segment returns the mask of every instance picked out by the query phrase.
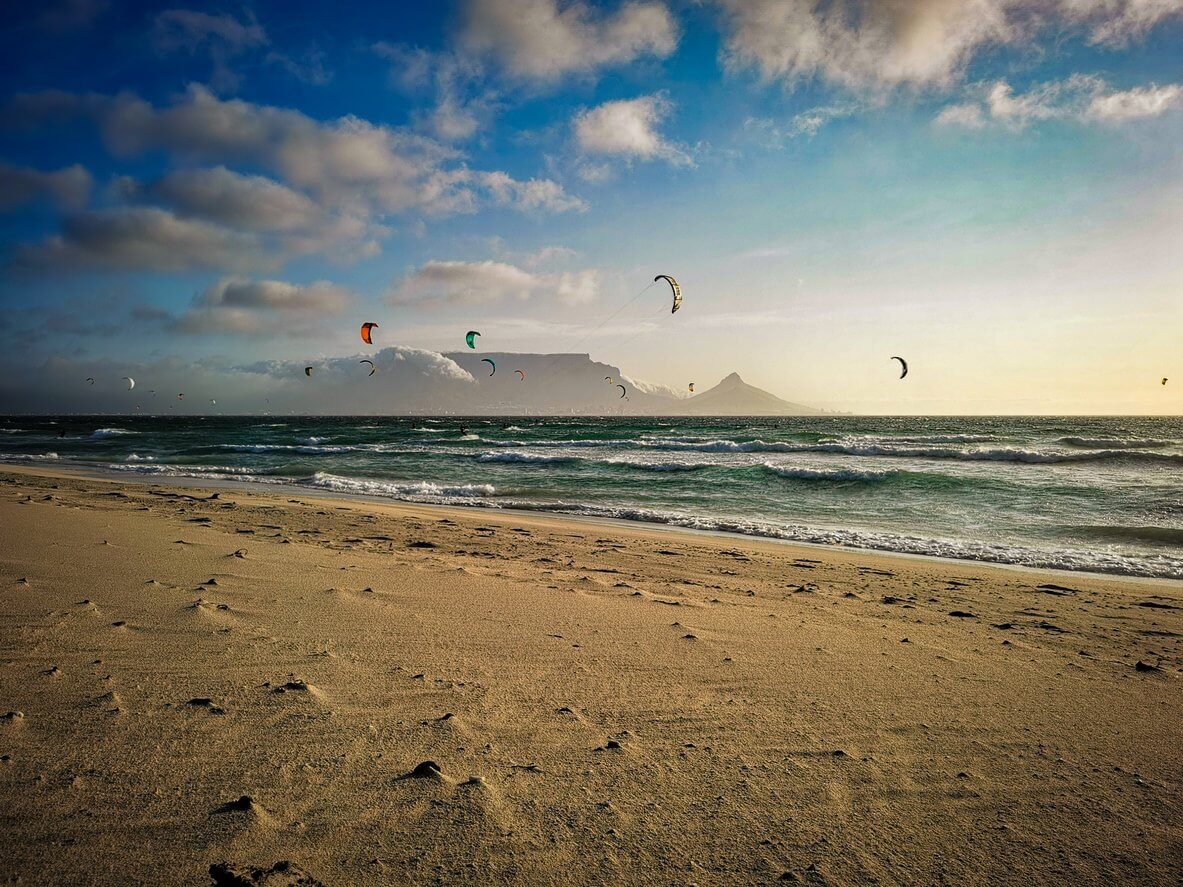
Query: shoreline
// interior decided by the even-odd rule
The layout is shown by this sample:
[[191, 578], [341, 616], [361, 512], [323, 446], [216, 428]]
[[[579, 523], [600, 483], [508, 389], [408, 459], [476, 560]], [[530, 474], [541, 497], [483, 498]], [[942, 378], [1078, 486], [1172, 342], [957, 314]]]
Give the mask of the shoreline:
[[26, 463], [0, 462], [0, 475], [6, 472], [54, 477], [77, 477], [104, 482], [168, 486], [186, 489], [222, 489], [264, 494], [269, 490], [297, 492], [301, 495], [345, 503], [355, 502], [394, 507], [404, 506], [458, 510], [476, 515], [503, 515], [574, 521], [613, 527], [647, 529], [657, 532], [698, 535], [756, 543], [760, 542], [823, 552], [829, 551], [936, 562], [953, 566], [972, 565], [1014, 571], [1155, 584], [1178, 588], [1183, 587], [1183, 579], [1126, 573], [1037, 566], [993, 560], [954, 557], [882, 548], [815, 542], [721, 529], [688, 527], [664, 522], [583, 514], [558, 510], [519, 508], [494, 504], [430, 503], [305, 486], [294, 483], [262, 483], [236, 480], [232, 478], [212, 479], [170, 475], [152, 475], [106, 470], [99, 466], [53, 461], [34, 461]]
[[267, 869], [284, 862], [322, 883], [828, 883], [1171, 884], [1183, 877], [1183, 723], [1183, 589], [1154, 582], [1011, 569], [538, 514], [303, 495], [290, 490], [139, 483], [25, 469], [0, 473], [0, 881], [201, 884], [211, 865]]

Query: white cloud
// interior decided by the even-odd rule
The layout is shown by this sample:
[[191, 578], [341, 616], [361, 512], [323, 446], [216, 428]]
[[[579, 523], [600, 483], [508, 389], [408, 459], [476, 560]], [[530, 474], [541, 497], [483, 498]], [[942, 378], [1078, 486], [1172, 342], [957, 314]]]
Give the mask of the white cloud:
[[1094, 96], [1086, 113], [1090, 118], [1107, 122], [1120, 122], [1135, 119], [1157, 116], [1183, 104], [1183, 86], [1173, 84], [1160, 87], [1155, 85]]
[[[459, 164], [462, 154], [435, 141], [404, 130], [377, 125], [353, 116], [327, 122], [316, 121], [297, 111], [236, 100], [222, 100], [200, 86], [193, 86], [170, 107], [156, 108], [133, 96], [85, 98], [82, 104], [99, 120], [109, 147], [120, 156], [135, 156], [157, 148], [167, 150], [184, 159], [221, 163], [253, 163], [277, 174], [286, 184], [309, 192], [323, 205], [351, 214], [397, 214], [416, 210], [431, 215], [472, 212], [488, 194], [486, 175]], [[575, 203], [552, 200], [525, 207], [560, 210], [576, 208]], [[60, 113], [62, 98], [50, 93], [46, 101]], [[555, 184], [551, 191], [559, 193], [562, 187]]]
[[1183, 0], [1059, 0], [1058, 6], [1062, 14], [1071, 22], [1083, 24], [1090, 28], [1090, 41], [1094, 43], [1121, 46], [1143, 36], [1163, 20], [1183, 14]]
[[1174, 84], [1161, 87], [1154, 85], [1126, 90], [1113, 90], [1101, 78], [1085, 75], [1075, 75], [1066, 79], [1037, 85], [1022, 93], [1016, 93], [1009, 83], [1000, 80], [977, 88], [978, 98], [949, 106], [939, 113], [934, 121], [937, 125], [979, 129], [991, 124], [1021, 129], [1034, 122], [1052, 120], [1117, 123], [1157, 116], [1183, 104], [1183, 86]]
[[594, 270], [536, 273], [505, 262], [487, 260], [479, 262], [445, 261], [429, 261], [404, 277], [392, 290], [392, 301], [399, 303], [438, 301], [473, 303], [498, 301], [508, 299], [528, 300], [536, 296], [550, 296], [566, 304], [586, 303], [595, 299], [599, 289], [599, 274]]
[[851, 89], [880, 90], [903, 86], [922, 88], [950, 86], [960, 80], [970, 59], [990, 46], [1029, 43], [1042, 32], [1085, 30], [1093, 43], [1120, 44], [1143, 35], [1162, 20], [1183, 12], [1183, 0], [889, 0], [856, 0], [828, 3], [771, 0], [716, 0], [721, 8], [724, 36], [723, 62], [731, 71], [754, 69], [765, 79], [790, 83], [817, 76]]
[[86, 169], [77, 164], [55, 171], [47, 172], [27, 167], [14, 166], [0, 161], [0, 211], [7, 211], [35, 201], [44, 196], [48, 197], [59, 207], [65, 209], [78, 209], [87, 204], [94, 180]]
[[957, 78], [973, 51], [986, 44], [1007, 39], [1011, 32], [1005, 16], [1006, 0], [922, 0], [844, 4], [787, 3], [780, 0], [720, 0], [723, 11], [725, 35], [724, 63], [732, 70], [755, 67], [763, 78], [791, 80], [819, 75], [848, 87], [946, 84]]
[[36, 245], [22, 248], [18, 253], [18, 262], [24, 266], [62, 271], [83, 269], [179, 271], [210, 267], [245, 270], [276, 265], [276, 257], [265, 253], [257, 237], [194, 219], [184, 219], [159, 208], [137, 207], [98, 210], [67, 217], [62, 232]]
[[[42, 255], [60, 255], [67, 264], [87, 264], [94, 267], [131, 267], [132, 256], [142, 257], [147, 268], [196, 267], [203, 256], [209, 266], [232, 270], [274, 267], [294, 255], [322, 252], [348, 259], [377, 254], [379, 239], [390, 232], [377, 220], [410, 213], [433, 217], [475, 212], [483, 206], [496, 205], [533, 213], [582, 210], [586, 204], [549, 179], [516, 180], [504, 172], [469, 169], [460, 152], [424, 136], [350, 117], [323, 123], [294, 110], [222, 99], [196, 84], [169, 106], [156, 107], [129, 93], [113, 97], [52, 92], [17, 97], [7, 107], [7, 118], [27, 124], [86, 116], [96, 120], [112, 153], [125, 158], [162, 150], [181, 163], [218, 163], [213, 169], [179, 171], [143, 188], [124, 178], [117, 188], [127, 200], [149, 199], [169, 205], [175, 212], [156, 211], [165, 228], [159, 233], [146, 230], [147, 210], [107, 212], [77, 219], [73, 228], [39, 250]], [[82, 241], [109, 238], [125, 249], [109, 259], [83, 247]], [[170, 250], [177, 236], [184, 241], [179, 256], [150, 256], [151, 243]], [[234, 172], [228, 165], [264, 170], [278, 178]], [[276, 234], [268, 242], [253, 236], [260, 231]], [[241, 232], [242, 243], [231, 242]]]
[[276, 280], [253, 280], [238, 278], [223, 278], [195, 298], [193, 305], [188, 311], [168, 323], [169, 327], [179, 332], [198, 334], [215, 332], [252, 333], [276, 327], [279, 332], [305, 334], [312, 332], [322, 317], [342, 313], [354, 300], [349, 291], [326, 281], [319, 281], [303, 286]]
[[980, 104], [972, 103], [961, 103], [948, 106], [941, 110], [935, 118], [934, 123], [939, 126], [946, 127], [961, 127], [969, 129], [980, 129], [987, 125], [985, 114]]
[[592, 73], [601, 67], [626, 64], [645, 56], [664, 58], [672, 53], [678, 42], [678, 28], [665, 5], [657, 2], [625, 2], [613, 12], [599, 12], [583, 0], [570, 0], [561, 4], [556, 0], [468, 0], [463, 9], [460, 41], [468, 50], [492, 56], [513, 77], [540, 82], [555, 81], [567, 75]]
[[324, 211], [307, 196], [266, 177], [243, 175], [219, 166], [213, 168], [173, 171], [148, 187], [148, 193], [173, 207], [185, 215], [196, 216], [235, 227], [256, 230], [297, 230], [323, 222]]
[[532, 179], [524, 182], [515, 180], [503, 172], [480, 173], [480, 183], [487, 189], [495, 203], [512, 207], [529, 212], [543, 211], [555, 213], [569, 211], [584, 211], [588, 206], [582, 199], [566, 193], [562, 186], [551, 180], [543, 179]]
[[[473, 376], [448, 357], [434, 351], [397, 346], [384, 348], [366, 356], [373, 361], [387, 388], [393, 388], [395, 381], [416, 380], [465, 385], [475, 383]], [[359, 375], [358, 356], [327, 358], [311, 361], [319, 393], [324, 387], [343, 382], [356, 391]], [[240, 372], [264, 375], [287, 381], [304, 379], [304, 361], [267, 361], [234, 368]]]
[[744, 128], [755, 136], [758, 141], [767, 147], [778, 147], [788, 140], [803, 136], [812, 137], [831, 121], [851, 116], [857, 112], [860, 106], [854, 103], [848, 103], [816, 107], [794, 115], [786, 125], [768, 118], [747, 118], [744, 122]]
[[663, 159], [676, 164], [690, 164], [691, 160], [686, 153], [664, 139], [657, 129], [672, 110], [672, 105], [663, 95], [656, 94], [629, 100], [611, 101], [581, 112], [574, 118], [573, 125], [576, 145], [582, 154], [601, 155], [644, 160]]

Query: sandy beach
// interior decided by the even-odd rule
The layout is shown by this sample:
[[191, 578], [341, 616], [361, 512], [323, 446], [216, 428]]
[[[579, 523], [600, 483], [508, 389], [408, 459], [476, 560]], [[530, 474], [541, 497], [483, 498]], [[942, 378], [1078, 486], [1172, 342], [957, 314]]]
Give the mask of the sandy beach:
[[208, 884], [212, 864], [225, 883], [608, 883], [868, 883], [1177, 884], [1183, 875], [1183, 585], [1012, 569], [501, 512], [341, 501], [273, 491], [169, 487], [6, 467], [0, 474], [0, 879], [21, 883]]

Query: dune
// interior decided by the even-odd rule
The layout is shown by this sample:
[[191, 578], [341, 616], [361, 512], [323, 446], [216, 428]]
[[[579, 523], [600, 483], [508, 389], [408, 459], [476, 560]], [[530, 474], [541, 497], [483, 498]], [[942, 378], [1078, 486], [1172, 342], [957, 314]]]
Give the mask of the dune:
[[0, 880], [32, 883], [159, 884], [620, 883], [808, 883], [1178, 884], [1183, 875], [1183, 584], [948, 562], [509, 512], [348, 501], [226, 488], [189, 490], [21, 467], [0, 470]]

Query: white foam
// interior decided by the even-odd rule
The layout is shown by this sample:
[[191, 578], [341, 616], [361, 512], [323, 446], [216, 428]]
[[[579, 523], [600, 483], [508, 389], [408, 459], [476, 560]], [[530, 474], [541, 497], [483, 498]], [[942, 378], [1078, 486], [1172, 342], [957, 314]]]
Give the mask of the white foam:
[[350, 478], [318, 471], [312, 477], [298, 482], [302, 485], [344, 493], [388, 497], [417, 502], [440, 502], [458, 499], [470, 499], [495, 495], [495, 487], [487, 484], [442, 485], [429, 481], [408, 481], [400, 482]]
[[515, 451], [495, 452], [483, 453], [476, 457], [478, 462], [487, 463], [510, 463], [533, 464], [545, 464], [560, 463], [572, 461], [574, 457]]
[[869, 482], [887, 480], [899, 473], [891, 470], [821, 469], [781, 465], [765, 462], [762, 466], [772, 474], [788, 479], [848, 482]]
[[94, 431], [90, 436], [97, 439], [108, 438], [119, 436], [137, 434], [138, 432], [116, 427], [109, 428], [101, 428]]

